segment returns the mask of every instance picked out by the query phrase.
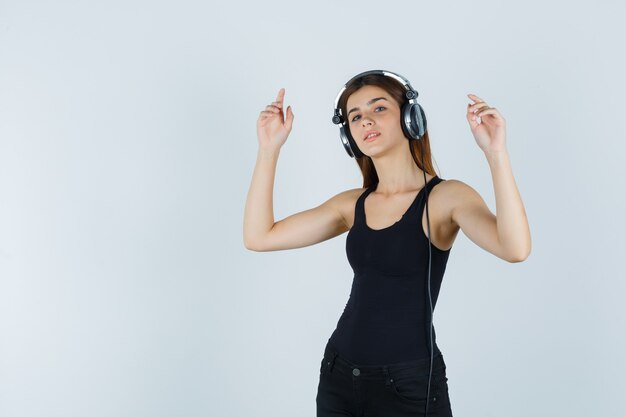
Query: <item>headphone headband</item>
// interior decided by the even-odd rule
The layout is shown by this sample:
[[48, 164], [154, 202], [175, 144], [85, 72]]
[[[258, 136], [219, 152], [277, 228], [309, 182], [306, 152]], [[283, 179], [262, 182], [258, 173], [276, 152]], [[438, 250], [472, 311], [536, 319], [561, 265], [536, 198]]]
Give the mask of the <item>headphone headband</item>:
[[[407, 98], [410, 100], [416, 99], [418, 95], [417, 91], [413, 89], [408, 80], [404, 77], [398, 74], [385, 70], [369, 70], [356, 75], [349, 80], [341, 89], [337, 95], [334, 103], [335, 115], [343, 118], [341, 113], [341, 109], [338, 107], [339, 101], [343, 93], [350, 84], [356, 79], [372, 74], [376, 74], [381, 75], [388, 76], [394, 79], [404, 86], [407, 92]], [[333, 119], [333, 123], [338, 125], [341, 121], [337, 122]], [[412, 97], [408, 97], [409, 93]]]

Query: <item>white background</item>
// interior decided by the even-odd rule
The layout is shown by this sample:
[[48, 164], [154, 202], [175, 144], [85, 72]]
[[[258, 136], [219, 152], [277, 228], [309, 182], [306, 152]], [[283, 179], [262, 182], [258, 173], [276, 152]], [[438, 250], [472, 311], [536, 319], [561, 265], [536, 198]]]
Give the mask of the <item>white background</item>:
[[1, 417], [60, 416], [314, 416], [319, 364], [326, 343], [348, 299], [353, 274], [345, 255], [345, 234], [315, 246], [286, 251], [257, 253], [243, 246], [243, 212], [257, 153], [256, 119], [282, 86], [286, 87], [285, 104], [294, 107], [294, 128], [280, 155], [274, 186], [275, 221], [318, 205], [340, 191], [362, 186], [360, 171], [341, 145], [337, 127], [331, 123], [333, 101], [344, 83], [362, 70], [388, 69], [409, 78], [425, 110], [438, 174], [445, 179], [459, 179], [477, 189], [495, 214], [493, 186], [487, 161], [475, 142], [465, 117], [468, 93], [475, 93], [500, 111], [507, 121], [507, 142], [514, 174], [531, 226], [533, 250], [526, 262], [510, 264], [481, 249], [460, 232], [451, 253], [434, 317], [438, 343], [445, 357], [454, 416], [624, 416], [626, 321], [624, 158], [624, 3], [620, 1], [440, 2], [356, 1], [176, 2], [130, 0], [99, 2], [59, 1], [0, 1], [0, 413]]

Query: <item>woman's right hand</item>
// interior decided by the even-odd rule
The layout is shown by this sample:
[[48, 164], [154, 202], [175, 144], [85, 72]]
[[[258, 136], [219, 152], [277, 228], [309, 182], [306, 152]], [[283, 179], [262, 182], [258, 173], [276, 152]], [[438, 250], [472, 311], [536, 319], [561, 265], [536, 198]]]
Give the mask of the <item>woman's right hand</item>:
[[290, 106], [287, 107], [285, 119], [283, 112], [283, 101], [285, 89], [281, 88], [278, 93], [277, 100], [266, 106], [265, 110], [261, 112], [257, 122], [257, 134], [260, 148], [269, 149], [279, 149], [285, 142], [292, 128], [294, 116]]

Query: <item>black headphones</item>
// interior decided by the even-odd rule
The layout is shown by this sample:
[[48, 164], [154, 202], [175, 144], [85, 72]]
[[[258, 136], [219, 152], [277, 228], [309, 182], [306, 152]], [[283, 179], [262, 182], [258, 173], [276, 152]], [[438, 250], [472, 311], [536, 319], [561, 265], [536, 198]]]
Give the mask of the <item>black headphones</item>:
[[[359, 158], [365, 155], [359, 149], [356, 142], [352, 137], [346, 127], [347, 122], [341, 113], [341, 109], [338, 106], [339, 101], [347, 86], [351, 84], [353, 80], [371, 74], [379, 74], [390, 77], [400, 82], [405, 88], [405, 96], [409, 101], [403, 104], [402, 103], [400, 124], [406, 136], [410, 140], [419, 140], [422, 147], [422, 166], [424, 166], [424, 160], [423, 141], [420, 140], [425, 133], [427, 127], [425, 114], [421, 106], [416, 100], [418, 95], [417, 91], [413, 89], [408, 80], [400, 75], [386, 70], [369, 70], [361, 73], [355, 76], [347, 82], [336, 97], [334, 107], [334, 114], [331, 121], [335, 124], [341, 124], [340, 129], [340, 134], [341, 140], [349, 156]], [[433, 354], [432, 338], [433, 322], [433, 308], [430, 284], [432, 252], [430, 234], [431, 236], [428, 206], [428, 189], [425, 189], [426, 204], [425, 204], [428, 229], [429, 251], [428, 278], [428, 292], [430, 304], [430, 350], [431, 356], [429, 377], [425, 408], [425, 415], [428, 415], [428, 409], [430, 394], [430, 383], [432, 374]], [[422, 170], [424, 174], [424, 187], [426, 187], [426, 172]]]
[[349, 156], [359, 158], [365, 155], [359, 149], [356, 142], [352, 137], [347, 126], [347, 121], [343, 115], [341, 110], [338, 106], [339, 100], [346, 89], [355, 79], [372, 74], [378, 74], [390, 77], [401, 83], [405, 89], [405, 96], [409, 101], [402, 104], [401, 113], [401, 126], [407, 138], [417, 140], [421, 139], [427, 128], [427, 124], [425, 114], [422, 107], [416, 100], [418, 96], [418, 92], [412, 87], [407, 79], [400, 75], [387, 70], [369, 70], [361, 73], [355, 76], [346, 83], [342, 88], [335, 99], [334, 110], [332, 121], [335, 124], [341, 124], [340, 129], [340, 138]]

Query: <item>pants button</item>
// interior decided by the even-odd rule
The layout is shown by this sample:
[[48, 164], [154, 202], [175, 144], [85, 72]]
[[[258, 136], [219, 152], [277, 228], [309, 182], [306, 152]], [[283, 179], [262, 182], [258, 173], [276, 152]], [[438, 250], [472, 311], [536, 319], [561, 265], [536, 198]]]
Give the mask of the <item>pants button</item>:
[[352, 372], [354, 376], [359, 376], [360, 374], [360, 370], [358, 368], [354, 368]]

